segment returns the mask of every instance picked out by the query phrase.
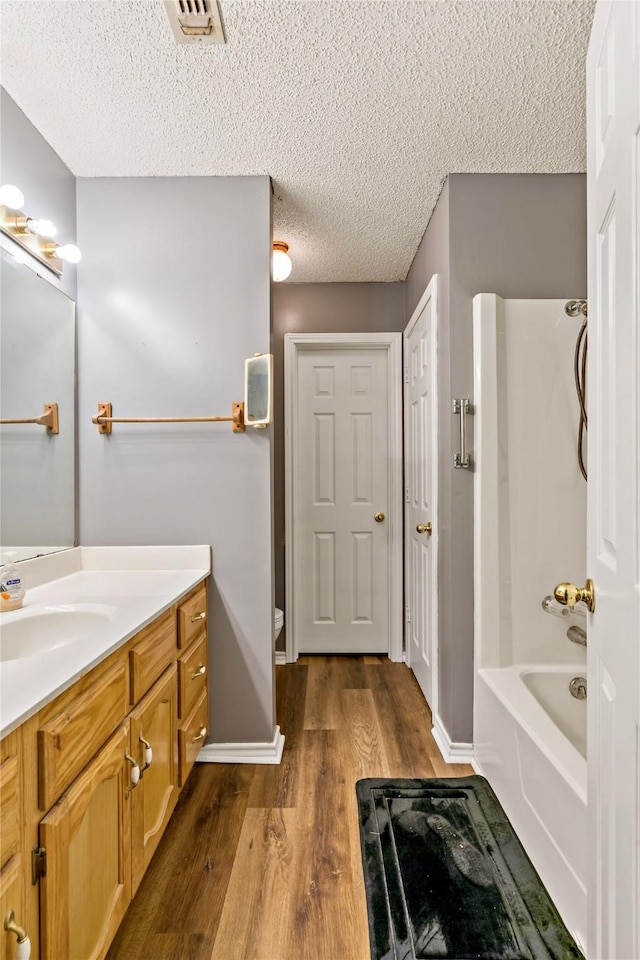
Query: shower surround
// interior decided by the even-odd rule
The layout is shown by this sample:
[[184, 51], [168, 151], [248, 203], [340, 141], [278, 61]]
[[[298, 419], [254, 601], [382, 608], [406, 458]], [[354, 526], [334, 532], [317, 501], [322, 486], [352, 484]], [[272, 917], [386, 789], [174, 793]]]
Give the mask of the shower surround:
[[555, 617], [542, 609], [542, 601], [560, 581], [584, 582], [586, 549], [586, 484], [579, 471], [576, 449], [579, 409], [573, 374], [574, 348], [582, 320], [565, 315], [565, 300], [504, 300], [490, 293], [474, 297], [475, 507], [475, 614], [474, 767], [488, 778], [565, 921], [581, 945], [586, 940], [586, 773], [586, 702], [573, 699], [568, 686], [573, 677], [586, 675], [586, 650], [566, 638], [570, 625], [587, 626], [578, 613]]

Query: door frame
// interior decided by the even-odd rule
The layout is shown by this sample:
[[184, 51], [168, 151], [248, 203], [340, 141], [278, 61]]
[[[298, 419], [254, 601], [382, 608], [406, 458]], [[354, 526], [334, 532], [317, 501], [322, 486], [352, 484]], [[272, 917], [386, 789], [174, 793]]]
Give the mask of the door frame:
[[297, 396], [297, 361], [299, 352], [317, 350], [355, 348], [384, 350], [387, 355], [388, 387], [388, 432], [390, 452], [388, 474], [389, 501], [388, 506], [389, 532], [389, 660], [403, 661], [403, 499], [402, 495], [403, 471], [402, 372], [402, 334], [398, 333], [326, 334], [285, 334], [284, 339], [285, 436], [285, 587], [286, 663], [292, 663], [298, 659], [298, 639], [297, 618], [298, 602], [295, 573], [296, 565], [294, 546], [296, 457], [294, 443], [298, 425]]
[[[406, 350], [406, 342], [423, 311], [431, 303], [433, 330], [433, 348], [430, 360], [430, 373], [432, 384], [433, 401], [431, 425], [434, 451], [432, 466], [433, 532], [431, 538], [431, 547], [433, 551], [433, 572], [434, 592], [431, 623], [432, 693], [431, 713], [435, 728], [439, 723], [439, 658], [438, 625], [439, 610], [438, 595], [439, 525], [439, 478], [438, 473], [439, 463], [438, 450], [439, 422], [438, 370], [438, 274], [433, 274], [423, 294], [420, 298], [403, 333], [403, 363], [407, 363]], [[408, 583], [409, 555], [411, 541], [408, 529], [408, 505], [406, 496], [404, 502], [405, 528], [405, 574]], [[405, 368], [404, 385], [404, 414], [403, 427], [405, 437], [409, 428], [408, 419], [408, 368]], [[407, 666], [411, 667], [411, 653], [409, 639], [409, 624], [405, 615], [404, 630]], [[406, 481], [408, 490], [408, 471], [405, 470]], [[406, 457], [406, 445], [403, 453]]]

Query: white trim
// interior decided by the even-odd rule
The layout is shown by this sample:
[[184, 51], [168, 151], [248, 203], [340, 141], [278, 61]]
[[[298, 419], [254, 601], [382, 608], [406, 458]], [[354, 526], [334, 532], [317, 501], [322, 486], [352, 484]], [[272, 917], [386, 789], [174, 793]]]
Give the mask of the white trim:
[[437, 714], [433, 714], [433, 727], [431, 732], [443, 758], [448, 763], [460, 763], [471, 764], [473, 761], [473, 754], [474, 750], [473, 743], [457, 742], [452, 742], [440, 718]]
[[485, 776], [485, 775], [480, 765], [474, 755], [471, 760], [471, 765], [475, 773], [480, 776]]
[[403, 548], [402, 437], [402, 333], [365, 333], [361, 334], [285, 334], [284, 339], [285, 370], [285, 513], [286, 603], [285, 616], [286, 630], [286, 662], [295, 662], [298, 658], [298, 644], [296, 610], [295, 561], [293, 545], [294, 517], [294, 489], [295, 475], [293, 442], [297, 426], [297, 356], [299, 350], [357, 348], [378, 348], [388, 351], [388, 425], [390, 454], [388, 483], [389, 497], [388, 511], [390, 572], [389, 581], [389, 659], [398, 662], [403, 660]]
[[287, 663], [287, 656], [286, 651], [280, 650], [275, 650], [275, 665], [283, 665]]
[[[433, 446], [432, 490], [433, 508], [431, 547], [433, 551], [433, 565], [434, 587], [431, 612], [431, 623], [432, 701], [429, 705], [432, 711], [432, 715], [436, 717], [439, 707], [439, 627], [438, 623], [439, 609], [438, 599], [439, 595], [438, 570], [439, 552], [439, 462], [438, 458], [439, 444], [438, 413], [439, 407], [438, 384], [438, 332], [439, 314], [438, 291], [438, 275], [434, 273], [419, 301], [403, 333], [403, 368], [406, 361], [406, 342], [423, 311], [431, 300], [433, 337], [434, 347], [431, 358], [431, 379], [433, 396], [431, 432], [434, 439]], [[404, 496], [403, 507], [405, 523], [405, 538], [404, 559], [405, 581], [409, 567], [409, 552], [411, 539], [408, 527], [409, 520]], [[411, 655], [409, 639], [409, 628], [405, 617], [403, 617], [405, 658], [408, 666], [411, 666]], [[405, 439], [408, 432], [408, 384], [404, 382], [404, 419], [403, 428]], [[404, 463], [406, 477], [408, 472]]]
[[269, 742], [237, 743], [214, 743], [208, 744], [201, 749], [197, 758], [197, 762], [224, 763], [280, 764], [285, 740], [278, 725], [276, 726], [273, 741]]

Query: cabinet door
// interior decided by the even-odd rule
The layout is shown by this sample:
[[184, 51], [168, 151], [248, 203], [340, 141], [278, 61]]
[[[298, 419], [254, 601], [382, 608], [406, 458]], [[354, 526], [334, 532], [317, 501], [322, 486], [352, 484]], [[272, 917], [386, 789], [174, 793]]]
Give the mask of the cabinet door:
[[107, 742], [40, 824], [40, 842], [47, 850], [47, 875], [41, 881], [41, 960], [85, 960], [103, 958], [131, 899], [130, 821], [131, 798], [129, 794], [130, 766], [125, 758], [130, 736], [128, 720]]
[[4, 929], [5, 918], [13, 911], [15, 923], [33, 937], [34, 931], [27, 928], [26, 902], [27, 868], [22, 852], [21, 829], [21, 784], [20, 769], [21, 755], [18, 731], [3, 739], [0, 745], [0, 960], [13, 960], [16, 952], [17, 938], [15, 933]]
[[[142, 777], [132, 796], [132, 895], [136, 892], [141, 879], [158, 844], [178, 798], [177, 773], [177, 670], [175, 662], [163, 675], [130, 715], [131, 731], [131, 752], [143, 771]], [[152, 752], [151, 766], [145, 767], [145, 741], [150, 745]]]

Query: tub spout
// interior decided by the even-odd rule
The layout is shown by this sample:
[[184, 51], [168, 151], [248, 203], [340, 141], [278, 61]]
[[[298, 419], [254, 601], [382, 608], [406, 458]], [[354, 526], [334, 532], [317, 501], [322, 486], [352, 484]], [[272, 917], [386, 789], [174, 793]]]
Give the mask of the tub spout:
[[567, 631], [567, 638], [572, 642], [587, 647], [587, 635], [585, 630], [578, 626], [571, 626]]

